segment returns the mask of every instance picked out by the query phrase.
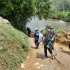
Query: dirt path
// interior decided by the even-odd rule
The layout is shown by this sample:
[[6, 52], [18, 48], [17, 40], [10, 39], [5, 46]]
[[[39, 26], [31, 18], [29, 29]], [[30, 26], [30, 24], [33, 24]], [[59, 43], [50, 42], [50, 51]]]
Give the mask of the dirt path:
[[21, 64], [21, 68], [18, 69], [21, 70], [70, 70], [70, 50], [67, 48], [62, 48], [65, 46], [57, 45], [59, 44], [55, 43], [55, 51], [57, 52], [57, 56], [55, 56], [55, 59], [51, 59], [50, 56], [49, 52], [48, 55], [49, 58], [45, 58], [44, 55], [44, 49], [42, 43], [40, 43], [39, 48], [40, 49], [35, 49], [35, 47], [34, 43], [33, 38], [29, 38], [29, 39], [31, 43], [31, 48], [29, 53], [25, 61]]

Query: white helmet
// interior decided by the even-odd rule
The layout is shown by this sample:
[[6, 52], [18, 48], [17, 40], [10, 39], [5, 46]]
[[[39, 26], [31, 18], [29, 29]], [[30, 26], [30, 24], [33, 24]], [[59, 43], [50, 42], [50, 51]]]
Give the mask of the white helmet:
[[35, 31], [39, 29], [37, 28], [35, 28]]

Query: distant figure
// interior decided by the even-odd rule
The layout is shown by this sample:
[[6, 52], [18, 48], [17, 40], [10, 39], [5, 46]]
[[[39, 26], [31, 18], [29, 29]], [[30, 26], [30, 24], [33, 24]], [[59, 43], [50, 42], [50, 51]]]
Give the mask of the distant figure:
[[[70, 40], [69, 42], [69, 50], [70, 48]], [[70, 39], [70, 35], [69, 33], [69, 37]]]
[[70, 48], [70, 42], [69, 44], [69, 50]]
[[39, 46], [39, 44], [38, 39], [39, 41], [39, 35], [38, 28], [35, 28], [34, 39], [35, 37], [35, 45], [37, 50]]
[[30, 38], [31, 31], [29, 27], [27, 27], [27, 33]]
[[70, 34], [69, 32], [66, 36], [66, 37], [68, 41], [68, 45], [70, 50]]

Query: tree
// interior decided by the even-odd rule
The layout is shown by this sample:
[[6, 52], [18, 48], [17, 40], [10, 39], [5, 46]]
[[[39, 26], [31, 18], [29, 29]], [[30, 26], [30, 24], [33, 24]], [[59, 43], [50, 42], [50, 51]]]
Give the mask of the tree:
[[70, 0], [61, 0], [57, 1], [56, 5], [57, 3], [56, 8], [57, 9], [59, 10], [57, 11], [64, 11], [62, 12], [66, 11], [70, 11]]
[[9, 19], [9, 22], [10, 20], [17, 29], [18, 27], [18, 29], [23, 31], [23, 25], [25, 27], [27, 20], [28, 22], [28, 18], [29, 18], [35, 14], [35, 4], [33, 0], [0, 0], [0, 8], [1, 6], [0, 11], [0, 15], [4, 17], [5, 18]]
[[64, 11], [62, 12], [66, 11], [70, 11], [70, 0], [50, 0], [52, 1], [52, 5], [51, 3], [53, 12], [54, 10], [59, 11]]
[[3, 17], [8, 19], [12, 24], [14, 26], [18, 29], [22, 31], [23, 31], [26, 25], [26, 23], [28, 20], [30, 18], [35, 15], [37, 15], [45, 18], [46, 19], [49, 13], [50, 6], [50, 2], [47, 0], [36, 0], [38, 1], [32, 0], [0, 0], [0, 16], [4, 16]]
[[51, 4], [50, 0], [37, 0], [36, 2], [37, 14], [40, 19], [43, 18], [47, 19], [47, 18], [49, 14], [50, 8], [50, 4]]

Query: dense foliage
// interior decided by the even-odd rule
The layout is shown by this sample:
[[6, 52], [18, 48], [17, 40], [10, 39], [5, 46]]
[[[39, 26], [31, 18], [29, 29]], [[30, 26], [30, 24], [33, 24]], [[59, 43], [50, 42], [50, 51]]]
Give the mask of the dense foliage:
[[70, 12], [63, 12], [65, 13], [61, 12], [57, 11], [59, 12], [50, 12], [52, 13], [48, 16], [53, 19], [58, 19], [63, 20], [69, 22], [70, 22]]
[[27, 19], [34, 15], [35, 11], [35, 4], [33, 0], [0, 0], [0, 8], [1, 6], [0, 11], [0, 15], [8, 19], [12, 22], [15, 27], [21, 30], [23, 30], [23, 27], [25, 27], [27, 21], [29, 20]]
[[8, 19], [8, 20], [12, 22], [13, 25], [17, 28], [22, 31], [25, 29], [26, 23], [27, 22], [30, 17], [31, 19], [31, 16], [36, 15], [36, 14], [45, 18], [48, 16], [50, 7], [50, 3], [49, 0], [37, 0], [39, 1], [33, 0], [0, 0], [0, 16], [4, 16], [3, 17]]
[[49, 15], [50, 5], [51, 4], [50, 0], [37, 0], [36, 2], [37, 14], [40, 19], [43, 18], [47, 19], [48, 15]]
[[68, 0], [63, 0], [59, 2], [57, 7], [59, 11], [70, 11], [70, 1]]
[[69, 17], [70, 13], [70, 0], [51, 0], [52, 2], [50, 12], [50, 16], [48, 17], [59, 19], [70, 22], [70, 15]]
[[70, 11], [70, 0], [51, 0], [52, 2], [51, 6], [52, 5], [53, 10], [61, 11], [65, 10], [63, 11]]

